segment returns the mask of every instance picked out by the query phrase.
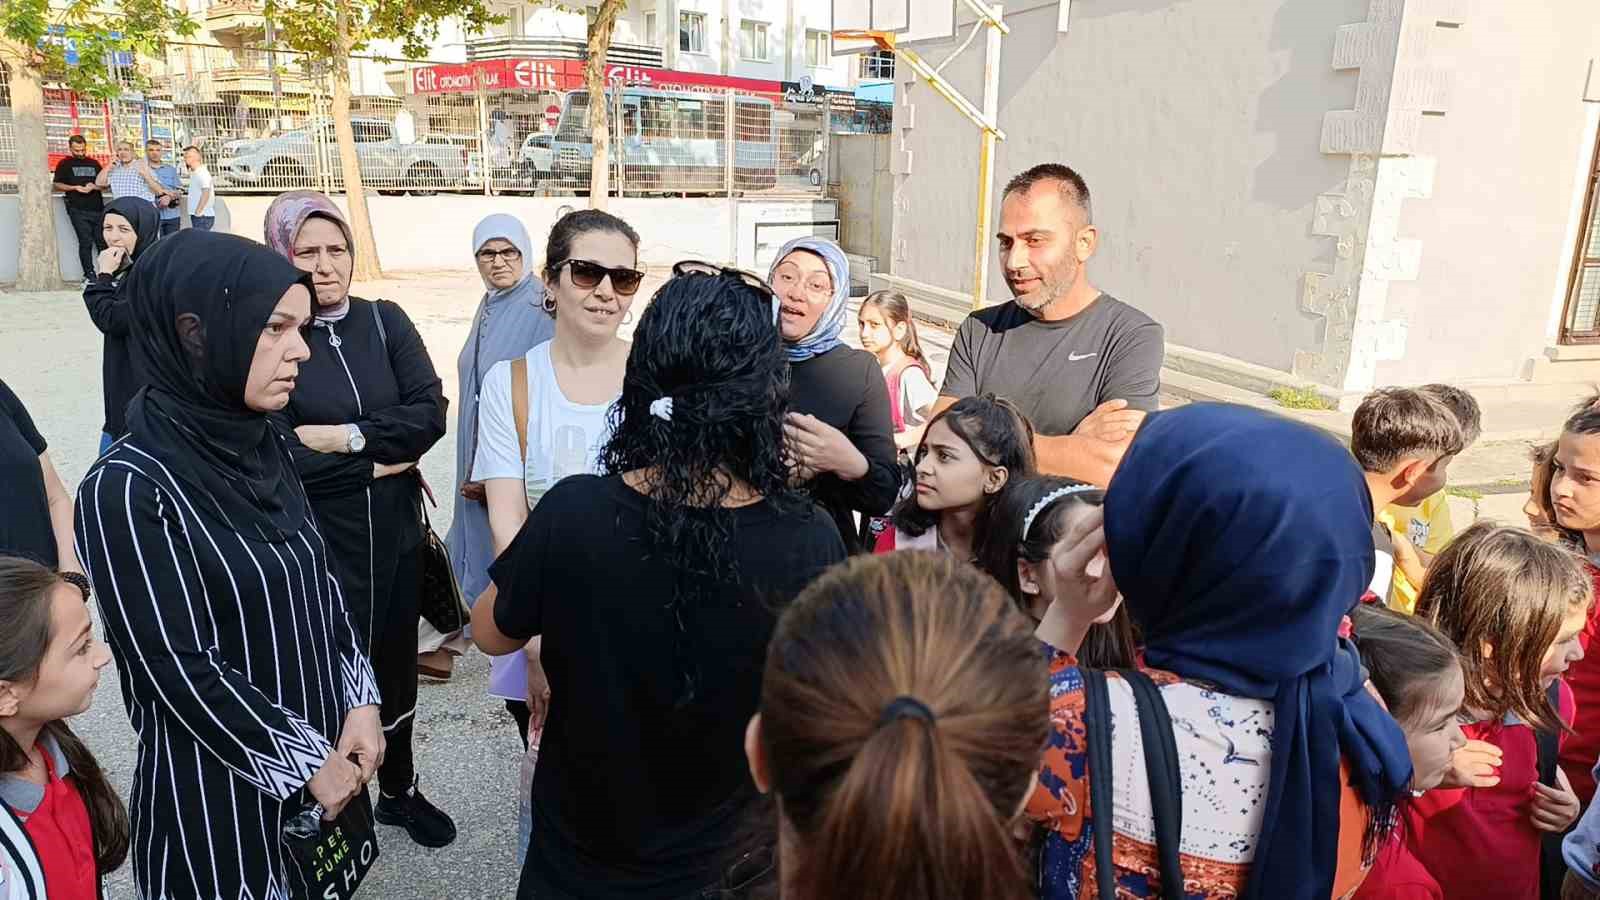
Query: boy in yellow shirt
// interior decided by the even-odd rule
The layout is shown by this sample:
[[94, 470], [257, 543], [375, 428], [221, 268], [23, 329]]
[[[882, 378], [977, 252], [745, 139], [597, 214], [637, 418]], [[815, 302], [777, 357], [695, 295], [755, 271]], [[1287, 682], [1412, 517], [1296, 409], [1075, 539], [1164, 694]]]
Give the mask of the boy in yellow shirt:
[[[1413, 613], [1422, 581], [1432, 558], [1450, 542], [1454, 535], [1447, 494], [1442, 481], [1446, 469], [1453, 456], [1441, 458], [1434, 467], [1439, 479], [1437, 489], [1414, 504], [1405, 496], [1381, 510], [1377, 519], [1390, 530], [1394, 546], [1395, 565], [1387, 604], [1393, 609], [1409, 614]], [[1418, 392], [1439, 402], [1454, 415], [1461, 428], [1463, 451], [1481, 436], [1481, 408], [1469, 392], [1448, 385], [1430, 384], [1417, 388]], [[1418, 487], [1432, 487], [1435, 483], [1431, 481]]]

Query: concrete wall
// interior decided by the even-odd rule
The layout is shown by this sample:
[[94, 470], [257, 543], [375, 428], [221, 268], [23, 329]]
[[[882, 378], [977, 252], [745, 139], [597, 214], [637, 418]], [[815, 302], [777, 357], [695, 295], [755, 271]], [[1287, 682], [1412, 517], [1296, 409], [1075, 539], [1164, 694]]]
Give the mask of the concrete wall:
[[[1321, 319], [1301, 310], [1302, 277], [1306, 271], [1332, 265], [1334, 242], [1310, 233], [1316, 197], [1343, 184], [1349, 160], [1318, 152], [1323, 113], [1351, 106], [1356, 79], [1329, 66], [1337, 27], [1366, 18], [1366, 0], [1190, 0], [1101, 0], [1073, 3], [1068, 34], [1057, 32], [1058, 3], [1024, 0], [1005, 9], [1011, 32], [1003, 41], [999, 124], [1008, 136], [997, 149], [996, 197], [1007, 178], [1038, 162], [1063, 161], [1081, 172], [1091, 188], [1102, 244], [1089, 269], [1097, 285], [1164, 322], [1170, 341], [1288, 370], [1296, 349], [1317, 344]], [[948, 289], [967, 290], [972, 280], [978, 138], [976, 129], [923, 84], [908, 85], [902, 71], [895, 120], [910, 156], [896, 159], [897, 172], [911, 169], [897, 186], [893, 273]], [[943, 70], [969, 98], [981, 98], [982, 41]], [[927, 58], [942, 60], [956, 44], [952, 41], [923, 49]], [[1004, 299], [1007, 290], [995, 271], [989, 301]]]
[[[428, 198], [369, 196], [369, 210], [384, 269], [397, 272], [469, 269], [472, 265], [470, 244], [473, 227], [486, 215], [502, 211], [519, 217], [533, 239], [536, 257], [542, 258], [544, 241], [562, 206], [583, 207], [583, 198], [492, 197], [449, 195]], [[659, 268], [688, 258], [753, 266], [753, 221], [831, 221], [837, 214], [831, 201], [743, 200], [745, 229], [736, 244], [734, 232], [735, 211], [727, 199], [613, 198], [608, 210], [632, 223], [641, 236], [641, 263]], [[216, 229], [259, 240], [270, 196], [232, 196], [218, 198]], [[0, 283], [14, 282], [17, 276], [18, 210], [16, 195], [0, 195]], [[55, 198], [55, 224], [63, 279], [75, 281], [81, 278], [74, 237], [59, 198]], [[345, 198], [341, 195], [333, 198], [343, 209]]]
[[1437, 31], [1426, 64], [1452, 74], [1445, 114], [1422, 117], [1417, 138], [1417, 155], [1437, 159], [1431, 197], [1407, 200], [1401, 208], [1398, 234], [1421, 244], [1417, 279], [1390, 284], [1384, 317], [1406, 322], [1402, 358], [1378, 363], [1378, 383], [1420, 383], [1438, 380], [1518, 378], [1555, 336], [1547, 332], [1565, 294], [1576, 236], [1574, 219], [1595, 144], [1596, 104], [1582, 102], [1589, 59], [1600, 51], [1600, 7], [1591, 0], [1546, 0], [1535, 15], [1515, 4], [1475, 3], [1459, 29]]
[[832, 134], [830, 141], [830, 179], [829, 195], [837, 200], [840, 220], [841, 243], [848, 252], [876, 257], [880, 266], [887, 266], [891, 250], [894, 178], [890, 170], [891, 135], [878, 134]]

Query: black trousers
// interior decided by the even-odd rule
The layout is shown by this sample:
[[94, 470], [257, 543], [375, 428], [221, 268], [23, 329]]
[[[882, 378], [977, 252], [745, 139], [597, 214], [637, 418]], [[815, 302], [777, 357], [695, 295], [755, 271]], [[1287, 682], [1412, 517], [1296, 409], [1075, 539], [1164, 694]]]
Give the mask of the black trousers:
[[378, 772], [379, 785], [383, 793], [393, 796], [404, 793], [413, 783], [415, 772], [412, 742], [418, 687], [416, 660], [416, 623], [419, 613], [425, 543], [400, 556], [386, 607], [382, 605], [383, 598], [378, 598], [379, 608], [374, 611], [370, 654], [382, 700], [379, 713], [386, 739], [385, 759]]
[[106, 248], [102, 234], [102, 222], [103, 212], [99, 210], [75, 208], [68, 206], [67, 213], [77, 239], [79, 257], [84, 279], [92, 279], [96, 276], [95, 255]]

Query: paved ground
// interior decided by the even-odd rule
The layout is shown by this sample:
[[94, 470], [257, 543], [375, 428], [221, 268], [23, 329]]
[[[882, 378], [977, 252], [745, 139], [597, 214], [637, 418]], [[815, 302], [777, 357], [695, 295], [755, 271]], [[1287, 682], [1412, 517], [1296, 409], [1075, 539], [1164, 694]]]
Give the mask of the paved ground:
[[[363, 895], [388, 900], [451, 898], [505, 898], [513, 894], [518, 772], [521, 749], [508, 714], [485, 694], [488, 667], [485, 658], [475, 652], [460, 661], [452, 683], [421, 687], [415, 753], [425, 792], [455, 817], [461, 835], [454, 846], [428, 851], [411, 844], [400, 830], [379, 826], [384, 855]], [[88, 320], [78, 293], [21, 294], [0, 292], [0, 374], [29, 408], [51, 446], [51, 456], [69, 486], [75, 485], [95, 457], [101, 420], [100, 337]], [[455, 360], [482, 288], [474, 272], [425, 273], [359, 286], [358, 294], [395, 300], [409, 310], [432, 353], [453, 405], [457, 395]], [[114, 669], [107, 668], [92, 709], [74, 723], [125, 792], [129, 785], [136, 744], [121, 705]], [[429, 481], [446, 495], [454, 475], [454, 431], [422, 461]], [[1509, 522], [1520, 522], [1524, 493], [1493, 495], [1482, 500], [1482, 513]], [[942, 376], [950, 333], [924, 326], [923, 337], [938, 376]], [[126, 866], [111, 883], [111, 898], [132, 897], [131, 876]], [[1472, 501], [1454, 500], [1457, 523], [1471, 522], [1474, 512]], [[432, 522], [442, 534], [449, 525], [450, 509], [436, 511]], [[653, 276], [640, 296], [649, 296], [661, 279]]]

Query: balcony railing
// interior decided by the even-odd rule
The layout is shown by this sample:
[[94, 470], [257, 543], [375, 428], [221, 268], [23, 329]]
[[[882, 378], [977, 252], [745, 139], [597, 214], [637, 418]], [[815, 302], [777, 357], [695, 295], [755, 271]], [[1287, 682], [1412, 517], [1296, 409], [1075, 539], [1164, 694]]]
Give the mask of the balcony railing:
[[[467, 61], [534, 58], [583, 60], [586, 56], [587, 43], [584, 39], [532, 36], [508, 37], [492, 36], [469, 40], [466, 45]], [[658, 68], [664, 66], [664, 55], [661, 47], [617, 42], [612, 42], [607, 54], [607, 62], [611, 64]]]
[[256, 31], [264, 30], [265, 21], [265, 4], [259, 0], [218, 0], [205, 10], [206, 28], [213, 32]]

